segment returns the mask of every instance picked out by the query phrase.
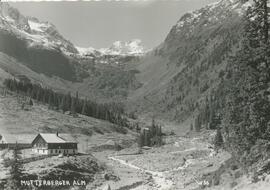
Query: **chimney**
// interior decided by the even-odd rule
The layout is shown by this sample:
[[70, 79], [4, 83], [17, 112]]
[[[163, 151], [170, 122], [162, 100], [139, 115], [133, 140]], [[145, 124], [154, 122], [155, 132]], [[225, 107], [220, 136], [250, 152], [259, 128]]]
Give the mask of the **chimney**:
[[56, 133], [56, 136], [58, 136], [58, 130]]

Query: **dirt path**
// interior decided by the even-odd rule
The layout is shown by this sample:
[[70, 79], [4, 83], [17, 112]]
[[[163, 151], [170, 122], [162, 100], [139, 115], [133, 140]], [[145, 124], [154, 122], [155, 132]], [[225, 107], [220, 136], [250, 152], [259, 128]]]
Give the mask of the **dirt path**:
[[[107, 157], [111, 160], [116, 161], [123, 165], [127, 166], [133, 169], [141, 171], [142, 173], [146, 173], [151, 175], [155, 184], [156, 188], [156, 189], [165, 190], [172, 188], [173, 182], [165, 177], [165, 172], [158, 172], [144, 169], [136, 166], [132, 164], [127, 162], [127, 161], [114, 157]], [[136, 187], [137, 190], [138, 190], [139, 187]]]
[[[127, 153], [123, 151], [119, 154], [107, 154], [106, 159], [109, 164], [114, 166], [114, 170], [118, 171], [122, 168], [126, 168], [134, 178], [142, 175], [147, 176], [139, 179], [144, 182], [135, 187], [125, 188], [131, 190], [178, 190], [182, 189], [185, 190], [198, 188], [209, 184], [209, 182], [202, 177], [215, 171], [220, 167], [224, 160], [226, 160], [231, 156], [225, 152], [216, 153], [209, 142], [201, 138], [174, 137], [171, 142], [161, 147], [155, 147], [149, 150], [145, 150], [143, 154], [135, 155], [126, 154], [130, 151], [126, 149]], [[119, 183], [126, 183], [126, 177], [124, 176]]]

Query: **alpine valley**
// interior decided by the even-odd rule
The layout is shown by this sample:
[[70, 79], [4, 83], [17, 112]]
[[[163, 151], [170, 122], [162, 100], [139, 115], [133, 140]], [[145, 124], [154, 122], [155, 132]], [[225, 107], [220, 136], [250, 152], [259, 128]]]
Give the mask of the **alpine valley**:
[[[241, 31], [241, 19], [245, 6], [237, 2], [224, 0], [217, 3], [209, 5], [199, 10], [185, 14], [172, 28], [165, 40], [158, 47], [148, 51], [144, 50], [141, 41], [137, 39], [126, 42], [116, 41], [110, 48], [95, 49], [91, 47], [87, 48], [76, 47], [59, 33], [53, 24], [46, 22], [42, 22], [35, 18], [23, 16], [18, 10], [5, 3], [1, 3], [1, 28], [0, 33], [1, 67], [2, 71], [14, 75], [24, 75], [33, 81], [57, 90], [70, 91], [77, 91], [84, 97], [94, 97], [98, 100], [103, 101], [120, 100], [131, 104], [128, 108], [139, 113], [147, 113], [151, 111], [157, 112], [162, 117], [167, 116], [168, 119], [184, 120], [192, 114], [196, 103], [208, 93], [219, 81], [219, 73], [224, 71], [228, 57], [238, 48]], [[163, 111], [168, 109], [167, 114], [164, 115]]]
[[[255, 117], [253, 113], [246, 114], [250, 109], [241, 109], [249, 97], [233, 99], [248, 91], [246, 86], [252, 86], [245, 72], [239, 67], [236, 71], [234, 62], [245, 64], [239, 57], [247, 40], [247, 26], [246, 16], [253, 6], [258, 6], [254, 0], [219, 0], [200, 9], [186, 13], [172, 26], [165, 39], [154, 49], [146, 49], [140, 39], [132, 39], [126, 42], [116, 41], [110, 47], [98, 49], [91, 47], [78, 47], [61, 35], [53, 24], [33, 17], [25, 16], [7, 3], [0, 2], [0, 138], [6, 133], [21, 135], [36, 133], [70, 133], [78, 141], [79, 151], [83, 154], [73, 158], [47, 157], [30, 162], [26, 155], [24, 165], [30, 176], [53, 177], [83, 177], [91, 182], [83, 189], [124, 190], [122, 189], [147, 190], [185, 189], [189, 190], [202, 189], [235, 189], [239, 190], [256, 189], [266, 190], [270, 183], [269, 168], [269, 140], [260, 133], [269, 134], [267, 127], [258, 134], [252, 131], [246, 135], [241, 135], [248, 130], [244, 119], [233, 125], [227, 126], [239, 118], [245, 118], [242, 114], [250, 115], [251, 124]], [[9, 85], [17, 81], [31, 83], [39, 94], [43, 92], [49, 95], [41, 100], [31, 100], [31, 106], [25, 108], [25, 104], [34, 93], [30, 90], [20, 94], [20, 88]], [[1, 179], [8, 179], [8, 170], [1, 161], [11, 156], [10, 150], [0, 150], [0, 189], [4, 187]], [[235, 105], [238, 100], [245, 102], [227, 108], [228, 97], [232, 99], [231, 105]], [[69, 109], [63, 109], [63, 105], [69, 97]], [[154, 132], [154, 137], [149, 140], [145, 134]], [[265, 94], [269, 92], [265, 89], [258, 92], [258, 94]], [[254, 23], [258, 17], [252, 16], [250, 20]], [[245, 90], [232, 91], [238, 86]], [[254, 140], [253, 136], [260, 137], [260, 141]], [[237, 141], [240, 137], [246, 140], [243, 142]], [[51, 106], [53, 100], [58, 108]], [[262, 159], [256, 163], [253, 158]], [[241, 116], [234, 115], [238, 110]], [[246, 105], [254, 105], [252, 101]], [[74, 105], [73, 99], [79, 105]], [[25, 156], [28, 150], [23, 150]], [[92, 114], [86, 115], [87, 110]], [[233, 146], [239, 145], [239, 149]]]

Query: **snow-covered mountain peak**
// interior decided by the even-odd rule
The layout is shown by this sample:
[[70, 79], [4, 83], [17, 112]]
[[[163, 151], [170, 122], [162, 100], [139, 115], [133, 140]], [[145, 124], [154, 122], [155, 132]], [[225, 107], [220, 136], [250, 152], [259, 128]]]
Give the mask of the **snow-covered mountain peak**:
[[26, 31], [26, 32], [30, 30], [30, 26], [28, 25], [27, 18], [21, 14], [20, 13], [18, 10], [12, 7], [7, 3], [1, 3], [0, 1], [0, 27], [4, 27], [6, 25], [11, 25], [21, 30]]
[[222, 8], [226, 8], [239, 13], [239, 9], [242, 9], [242, 11], [245, 11], [247, 7], [252, 5], [252, 0], [221, 0], [219, 1], [218, 1], [214, 3], [208, 5], [207, 7], [211, 8], [209, 9]]
[[144, 48], [140, 39], [134, 39], [132, 40], [127, 42], [119, 41], [114, 42], [109, 48], [103, 48], [99, 50], [100, 52], [104, 54], [115, 55], [137, 55], [142, 54], [145, 52]]
[[133, 39], [135, 40], [131, 40], [128, 44], [131, 51], [137, 53], [144, 53], [145, 49], [144, 51], [144, 48], [142, 44], [142, 41], [139, 39]]
[[93, 56], [112, 55], [121, 55], [125, 56], [132, 55], [141, 55], [145, 53], [145, 51], [141, 40], [137, 39], [134, 39], [127, 42], [120, 41], [116, 41], [108, 48], [106, 48], [96, 49], [92, 47], [84, 48], [80, 47], [76, 47], [78, 51], [81, 56]]
[[77, 53], [77, 49], [67, 40], [59, 33], [54, 25], [48, 22], [44, 22], [40, 21], [36, 18], [32, 17], [27, 17], [23, 15], [15, 8], [14, 8], [7, 3], [0, 3], [0, 29], [1, 29], [9, 33], [14, 33], [19, 39], [26, 40], [29, 47], [35, 47], [49, 49], [55, 49], [60, 50], [65, 53]]
[[124, 43], [121, 41], [115, 41], [112, 45], [111, 47], [116, 48], [121, 48], [122, 47]]
[[240, 15], [238, 16], [242, 16], [247, 9], [247, 7], [251, 6], [252, 4], [251, 0], [221, 0], [214, 3], [212, 3], [206, 6], [201, 9], [190, 12], [182, 16], [181, 18], [174, 27], [174, 31], [179, 32], [188, 27], [189, 33], [193, 31], [194, 26], [197, 24], [204, 23], [203, 26], [207, 26], [213, 24], [217, 22], [223, 22], [223, 20], [227, 17], [229, 13], [234, 13]]
[[45, 32], [50, 28], [54, 28], [54, 30], [56, 30], [54, 25], [51, 24], [47, 22], [42, 22], [35, 18], [28, 18], [28, 23], [30, 27], [31, 30], [36, 32], [40, 32], [44, 33]]
[[94, 57], [102, 55], [101, 54], [101, 52], [100, 52], [96, 49], [92, 47], [84, 48], [85, 47], [80, 47], [76, 46], [76, 48], [78, 52], [79, 55], [82, 56], [86, 56], [90, 57], [88, 56], [92, 57], [90, 56]]

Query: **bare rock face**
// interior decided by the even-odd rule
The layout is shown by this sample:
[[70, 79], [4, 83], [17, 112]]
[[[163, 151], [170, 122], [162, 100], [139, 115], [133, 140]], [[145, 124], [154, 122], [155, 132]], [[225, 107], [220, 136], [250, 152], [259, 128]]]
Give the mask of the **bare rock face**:
[[66, 52], [73, 53], [77, 53], [77, 49], [73, 45], [72, 43], [67, 40], [63, 38], [54, 25], [48, 22], [44, 22], [40, 21], [36, 18], [32, 17], [27, 17], [23, 15], [16, 9], [12, 7], [7, 3], [0, 3], [0, 19], [2, 22], [0, 27], [5, 30], [16, 35], [18, 38], [26, 40], [31, 47], [36, 46], [40, 48], [53, 49], [59, 49]]
[[21, 30], [26, 31], [24, 32], [29, 32], [30, 30], [30, 26], [29, 26], [27, 18], [21, 14], [20, 13], [18, 10], [12, 7], [7, 3], [0, 3], [0, 20], [2, 21], [2, 25], [4, 24], [11, 23], [15, 26]]
[[78, 81], [79, 78], [78, 71], [81, 72], [82, 70], [76, 60], [68, 56], [71, 54], [77, 53], [77, 50], [72, 43], [65, 39], [57, 30], [55, 26], [47, 22], [40, 21], [36, 18], [23, 16], [17, 9], [12, 7], [7, 3], [0, 3], [0, 52], [12, 57], [22, 63], [35, 72], [44, 74], [50, 77], [53, 76], [59, 77], [66, 80], [73, 81]]

